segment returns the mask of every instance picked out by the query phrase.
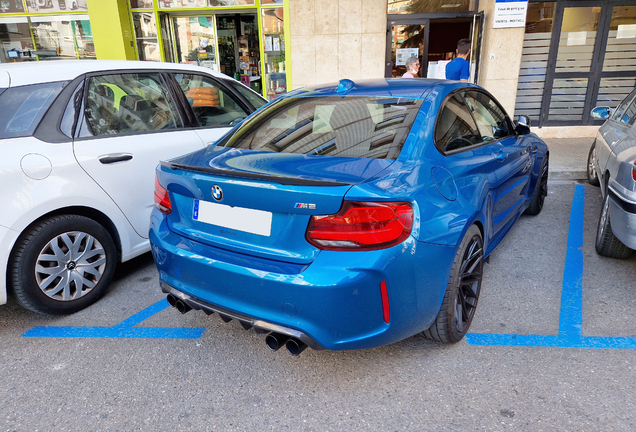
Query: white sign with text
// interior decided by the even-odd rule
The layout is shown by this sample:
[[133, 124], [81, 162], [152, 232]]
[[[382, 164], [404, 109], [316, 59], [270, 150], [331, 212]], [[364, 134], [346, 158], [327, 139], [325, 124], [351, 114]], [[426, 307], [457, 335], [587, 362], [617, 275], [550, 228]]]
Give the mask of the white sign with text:
[[496, 0], [495, 7], [493, 28], [506, 28], [525, 27], [528, 1], [508, 0]]

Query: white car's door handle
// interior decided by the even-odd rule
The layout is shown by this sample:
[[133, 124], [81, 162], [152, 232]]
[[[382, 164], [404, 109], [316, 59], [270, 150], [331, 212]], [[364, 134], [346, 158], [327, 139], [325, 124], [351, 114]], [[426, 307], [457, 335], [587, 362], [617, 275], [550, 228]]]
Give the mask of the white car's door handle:
[[99, 161], [103, 164], [109, 164], [131, 160], [134, 156], [131, 154], [125, 154], [119, 153], [121, 154], [114, 154], [106, 155], [99, 157]]

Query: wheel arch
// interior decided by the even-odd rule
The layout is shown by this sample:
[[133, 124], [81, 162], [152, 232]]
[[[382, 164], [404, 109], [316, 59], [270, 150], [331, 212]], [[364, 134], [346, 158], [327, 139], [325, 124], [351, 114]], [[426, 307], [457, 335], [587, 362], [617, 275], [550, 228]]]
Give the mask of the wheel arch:
[[606, 169], [603, 174], [601, 181], [601, 184], [602, 198], [605, 198], [606, 195], [608, 190], [609, 184], [609, 179], [611, 178], [610, 173], [608, 169]]
[[40, 216], [28, 224], [22, 231], [14, 243], [11, 248], [11, 252], [9, 256], [9, 263], [13, 258], [15, 249], [21, 240], [30, 230], [34, 225], [45, 219], [56, 216], [67, 215], [74, 215], [83, 216], [93, 220], [98, 223], [106, 229], [114, 242], [117, 255], [117, 261], [121, 263], [122, 257], [122, 245], [120, 236], [116, 226], [108, 216], [96, 209], [84, 206], [68, 206], [51, 211]]

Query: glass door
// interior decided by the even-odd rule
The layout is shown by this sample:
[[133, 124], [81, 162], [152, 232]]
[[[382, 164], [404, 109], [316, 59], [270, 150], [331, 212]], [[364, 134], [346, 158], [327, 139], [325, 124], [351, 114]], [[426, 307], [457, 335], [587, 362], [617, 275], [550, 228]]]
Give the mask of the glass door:
[[239, 78], [238, 72], [239, 68], [238, 60], [237, 27], [237, 21], [235, 16], [217, 16], [217, 29], [218, 37], [219, 59], [220, 71], [225, 74], [233, 77], [238, 80]]
[[413, 74], [415, 77], [427, 77], [428, 55], [428, 36], [429, 20], [413, 20], [410, 22], [396, 22], [397, 20], [388, 22], [387, 45], [385, 72], [385, 77], [402, 77], [407, 71], [407, 63], [410, 63], [409, 58], [415, 57], [420, 65], [417, 68], [417, 74]]
[[215, 70], [219, 70], [217, 60], [215, 41], [215, 33], [214, 20], [213, 16], [174, 16], [172, 21], [174, 32], [176, 57], [176, 61], [180, 63], [195, 64]]
[[550, 50], [550, 57], [543, 98], [541, 125], [559, 125], [588, 123], [589, 117], [589, 102], [597, 80], [597, 67], [601, 51], [602, 33], [599, 32], [601, 23], [602, 2], [565, 2], [558, 4], [555, 17], [556, 27], [553, 32]]

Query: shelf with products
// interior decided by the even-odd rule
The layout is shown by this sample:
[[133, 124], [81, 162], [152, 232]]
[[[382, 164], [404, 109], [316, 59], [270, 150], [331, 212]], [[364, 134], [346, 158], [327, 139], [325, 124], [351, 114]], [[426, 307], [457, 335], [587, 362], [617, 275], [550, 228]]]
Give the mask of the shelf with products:
[[239, 67], [242, 74], [250, 76], [250, 80], [254, 82], [254, 77], [260, 77], [260, 49], [258, 41], [258, 29], [256, 16], [251, 14], [247, 15], [240, 15], [240, 26], [241, 34], [238, 39]]

